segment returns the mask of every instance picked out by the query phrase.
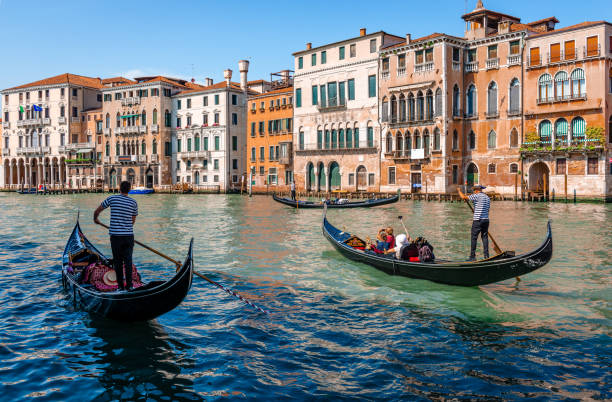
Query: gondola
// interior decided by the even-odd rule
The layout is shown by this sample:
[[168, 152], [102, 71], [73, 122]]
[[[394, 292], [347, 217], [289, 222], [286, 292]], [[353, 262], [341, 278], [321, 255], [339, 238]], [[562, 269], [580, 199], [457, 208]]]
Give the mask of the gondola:
[[143, 187], [135, 187], [129, 191], [129, 194], [138, 194], [142, 195], [149, 194], [153, 194], [155, 189]]
[[[341, 204], [336, 204], [332, 203], [327, 205], [328, 208], [362, 208], [373, 207], [397, 202], [400, 196], [396, 195], [394, 196], [382, 199], [371, 199], [363, 201], [353, 202], [348, 202]], [[287, 198], [279, 197], [273, 194], [273, 199], [278, 202], [296, 208], [324, 208], [324, 203], [320, 202], [306, 201], [301, 200], [295, 201]]]
[[62, 279], [63, 287], [72, 299], [74, 305], [96, 315], [119, 321], [143, 321], [150, 320], [170, 311], [179, 305], [186, 296], [191, 286], [193, 274], [193, 259], [192, 255], [193, 237], [190, 243], [187, 257], [181, 267], [169, 281], [151, 281], [132, 291], [112, 292], [100, 292], [90, 285], [79, 284], [79, 275], [74, 267], [83, 266], [92, 261], [96, 260], [108, 263], [108, 259], [88, 241], [82, 232], [78, 220], [64, 249], [62, 261]]
[[476, 286], [489, 284], [525, 275], [547, 264], [552, 257], [553, 247], [551, 228], [549, 220], [547, 227], [547, 234], [546, 238], [540, 247], [528, 253], [516, 256], [511, 252], [504, 252], [485, 260], [471, 262], [465, 261], [448, 261], [436, 259], [433, 263], [410, 262], [396, 259], [388, 255], [384, 257], [368, 253], [346, 243], [354, 245], [365, 245], [362, 240], [331, 225], [324, 214], [322, 229], [324, 235], [340, 253], [352, 260], [365, 263], [391, 275], [399, 275], [413, 278], [424, 279], [443, 284], [462, 286]]

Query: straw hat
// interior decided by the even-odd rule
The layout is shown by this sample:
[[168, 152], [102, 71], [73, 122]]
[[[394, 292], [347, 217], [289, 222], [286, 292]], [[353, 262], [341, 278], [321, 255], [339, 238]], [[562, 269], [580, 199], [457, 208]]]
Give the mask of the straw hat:
[[117, 286], [117, 282], [116, 273], [114, 270], [110, 270], [105, 273], [103, 277], [103, 281], [106, 285], [111, 286]]

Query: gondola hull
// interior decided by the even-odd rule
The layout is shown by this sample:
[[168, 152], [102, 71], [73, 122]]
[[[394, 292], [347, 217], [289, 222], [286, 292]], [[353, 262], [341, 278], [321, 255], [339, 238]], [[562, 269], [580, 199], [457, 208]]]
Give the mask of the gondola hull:
[[[328, 204], [327, 208], [333, 209], [338, 208], [365, 208], [379, 206], [394, 203], [399, 200], [399, 196], [396, 195], [385, 199], [376, 199], [357, 202], [349, 202], [342, 204]], [[320, 202], [302, 201], [303, 200], [296, 201], [281, 197], [277, 197], [274, 193], [273, 199], [278, 202], [298, 209], [306, 208], [308, 209], [323, 208], [324, 204]]]
[[191, 240], [186, 260], [181, 267], [171, 279], [165, 282], [161, 281], [151, 282], [140, 288], [127, 292], [101, 292], [92, 287], [84, 286], [78, 282], [78, 278], [69, 271], [70, 264], [69, 255], [74, 254], [85, 248], [91, 253], [98, 254], [102, 260], [106, 260], [105, 256], [90, 243], [81, 232], [77, 223], [66, 246], [63, 257], [62, 280], [64, 288], [72, 300], [75, 306], [96, 315], [119, 321], [144, 321], [153, 319], [172, 310], [180, 304], [186, 296], [191, 286], [193, 274], [193, 260], [192, 255], [193, 239]]
[[336, 228], [323, 218], [323, 234], [341, 254], [350, 259], [370, 265], [391, 275], [399, 275], [413, 278], [424, 279], [443, 284], [462, 286], [476, 286], [489, 284], [521, 276], [534, 271], [548, 263], [552, 257], [553, 247], [551, 228], [549, 222], [547, 228], [547, 237], [540, 247], [528, 253], [519, 256], [503, 253], [486, 260], [471, 262], [459, 262], [439, 261], [432, 263], [411, 262], [370, 254], [352, 247], [344, 243], [351, 235]]

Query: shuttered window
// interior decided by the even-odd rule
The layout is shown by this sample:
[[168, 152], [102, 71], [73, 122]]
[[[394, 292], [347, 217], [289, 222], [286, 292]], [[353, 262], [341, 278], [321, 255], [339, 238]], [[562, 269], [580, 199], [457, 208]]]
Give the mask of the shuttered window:
[[492, 116], [497, 114], [497, 86], [495, 82], [493, 82], [489, 85], [488, 92], [488, 114]]
[[540, 141], [545, 142], [549, 142], [551, 138], [552, 132], [552, 125], [550, 121], [548, 120], [543, 120], [539, 125], [539, 131]]
[[317, 149], [322, 149], [322, 144], [323, 134], [322, 130], [318, 130], [317, 133]]
[[536, 66], [541, 64], [540, 61], [540, 55], [539, 48], [537, 47], [530, 49], [530, 61], [529, 65], [532, 66]]
[[555, 44], [551, 44], [550, 47], [550, 62], [553, 63], [558, 62], [561, 60], [560, 53], [560, 45], [561, 44], [557, 43]]
[[296, 107], [300, 108], [302, 104], [301, 93], [301, 89], [299, 88], [297, 89], [296, 90]]
[[373, 129], [372, 127], [368, 127], [367, 130], [367, 146], [371, 148], [374, 147], [374, 136]]
[[376, 97], [376, 77], [375, 75], [371, 75], [369, 76], [368, 77], [368, 93], [369, 97]]
[[566, 41], [564, 44], [564, 56], [565, 60], [572, 60], [576, 58], [575, 49], [575, 42], [576, 41], [572, 40], [570, 41]]
[[587, 48], [586, 53], [587, 51], [587, 57], [598, 56], [599, 52], [598, 51], [598, 38], [597, 36], [587, 37]]
[[580, 67], [572, 71], [571, 76], [572, 96], [577, 97], [581, 97], [586, 96], [585, 76], [584, 71]]
[[317, 85], [313, 85], [312, 88], [312, 105], [317, 105], [318, 103], [318, 87]]
[[564, 99], [569, 97], [570, 93], [570, 85], [569, 78], [568, 74], [564, 71], [559, 71], [555, 76], [555, 95], [558, 100]]
[[[437, 116], [441, 116], [442, 114], [442, 92], [440, 88], [439, 87], [436, 91], [435, 98], [435, 115]], [[403, 112], [404, 108], [402, 108]]]
[[583, 118], [579, 117], [577, 117], [572, 120], [571, 128], [572, 134], [572, 139], [584, 139], [585, 135], [585, 132], [586, 124]]
[[354, 79], [349, 79], [348, 82], [348, 100], [354, 100], [355, 98], [355, 83]]
[[552, 78], [550, 74], [544, 74], [538, 79], [539, 95], [539, 101], [546, 101], [550, 99], [553, 95]]
[[568, 127], [568, 121], [562, 118], [558, 119], [555, 123], [555, 136], [556, 142], [560, 143], [559, 142], [563, 143], [567, 141]]
[[496, 148], [496, 134], [494, 130], [491, 130], [488, 135], [488, 147], [489, 149], [493, 149]]
[[338, 132], [338, 147], [340, 148], [344, 148], [345, 139], [344, 134], [344, 129], [339, 129]]
[[325, 144], [325, 149], [330, 149], [330, 132], [329, 130], [325, 130], [325, 138], [324, 136]]
[[587, 165], [587, 174], [598, 174], [598, 158], [588, 158]]
[[359, 148], [360, 144], [359, 143], [359, 128], [354, 128], [354, 148]]
[[352, 135], [353, 135], [352, 129], [348, 128], [346, 130], [346, 148], [352, 148], [353, 146], [353, 139]]

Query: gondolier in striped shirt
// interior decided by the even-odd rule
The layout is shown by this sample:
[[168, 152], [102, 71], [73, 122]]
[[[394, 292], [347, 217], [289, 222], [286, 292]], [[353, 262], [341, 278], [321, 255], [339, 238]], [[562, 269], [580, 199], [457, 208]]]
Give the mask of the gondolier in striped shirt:
[[481, 191], [486, 187], [479, 185], [473, 187], [474, 193], [469, 196], [465, 195], [458, 187], [459, 194], [462, 199], [472, 201], [474, 205], [474, 209], [473, 222], [471, 230], [471, 249], [469, 259], [469, 261], [475, 261], [475, 257], [478, 235], [480, 234], [482, 239], [484, 259], [489, 258], [488, 238], [489, 218], [490, 200], [488, 196]]
[[111, 196], [104, 200], [94, 213], [94, 222], [100, 224], [98, 217], [103, 210], [109, 207], [111, 208], [111, 215], [109, 231], [111, 246], [113, 254], [113, 264], [117, 279], [118, 289], [125, 290], [124, 283], [123, 267], [125, 267], [125, 283], [128, 291], [132, 289], [132, 256], [134, 245], [133, 227], [138, 213], [138, 206], [135, 200], [127, 195], [131, 188], [131, 184], [127, 180], [120, 183], [120, 194]]

